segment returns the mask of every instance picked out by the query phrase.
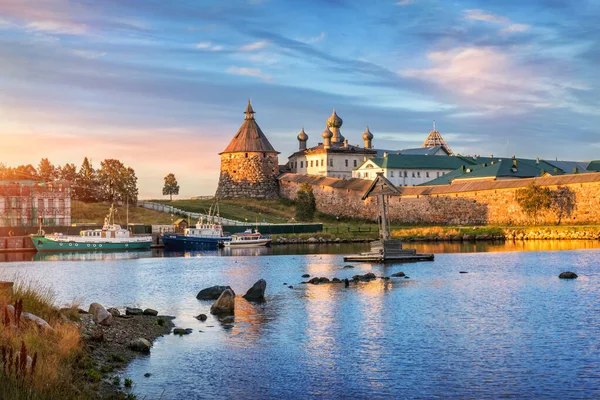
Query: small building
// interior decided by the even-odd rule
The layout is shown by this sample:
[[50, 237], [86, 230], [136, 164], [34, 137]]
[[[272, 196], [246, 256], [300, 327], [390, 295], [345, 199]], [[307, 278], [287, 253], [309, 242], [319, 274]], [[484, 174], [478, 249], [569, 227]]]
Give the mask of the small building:
[[68, 182], [59, 181], [53, 182], [45, 182], [26, 180], [16, 181], [0, 181], [0, 227], [35, 227], [41, 223], [45, 226], [71, 226], [71, 207], [70, 186]]
[[224, 151], [220, 153], [221, 159], [220, 175], [218, 187], [216, 193], [216, 198], [254, 198], [269, 199], [278, 198], [278, 182], [277, 178], [279, 174], [278, 153], [273, 147], [257, 123], [254, 116], [255, 113], [249, 100], [245, 113], [245, 120], [234, 137]]
[[353, 178], [372, 180], [377, 178], [377, 173], [383, 173], [383, 176], [396, 186], [414, 186], [419, 185], [440, 177], [457, 169], [467, 165], [473, 165], [474, 163], [462, 157], [451, 156], [443, 157], [432, 155], [413, 155], [391, 154], [384, 154], [384, 157], [378, 157], [369, 159], [365, 161], [351, 173]]
[[175, 220], [173, 224], [173, 225], [175, 232], [182, 233], [183, 233], [186, 228], [188, 228], [188, 223], [186, 219], [182, 218]]

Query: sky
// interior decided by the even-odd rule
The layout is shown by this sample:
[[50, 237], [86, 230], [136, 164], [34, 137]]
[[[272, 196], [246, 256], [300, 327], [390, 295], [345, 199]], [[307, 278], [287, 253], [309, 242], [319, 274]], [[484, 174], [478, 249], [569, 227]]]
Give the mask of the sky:
[[280, 165], [298, 147], [296, 136], [304, 125], [310, 145], [316, 145], [333, 108], [344, 121], [341, 133], [353, 144], [362, 144], [361, 135], [368, 124], [376, 148], [397, 149], [420, 147], [436, 119], [438, 129], [455, 153], [571, 160], [600, 159], [600, 23], [600, 0], [503, 0], [499, 1], [385, 0], [214, 0], [0, 0], [0, 161], [10, 165], [37, 163], [44, 156], [56, 165], [72, 162], [79, 166], [86, 155], [97, 167], [102, 159], [116, 158], [136, 170], [141, 198], [160, 198], [164, 176], [174, 172], [180, 184], [180, 198], [214, 194], [219, 176], [219, 156], [242, 123], [247, 99], [251, 99], [259, 125], [280, 154]]

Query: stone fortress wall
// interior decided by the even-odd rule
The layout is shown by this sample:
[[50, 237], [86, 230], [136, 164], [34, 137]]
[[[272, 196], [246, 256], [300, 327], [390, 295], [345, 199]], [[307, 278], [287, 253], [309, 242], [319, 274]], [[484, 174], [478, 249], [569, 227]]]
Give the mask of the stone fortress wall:
[[279, 197], [278, 192], [279, 192], [277, 176], [279, 175], [278, 157], [276, 153], [267, 153], [249, 152], [247, 153], [230, 153], [222, 154], [219, 184], [216, 193], [216, 197], [221, 198], [238, 198], [245, 197], [263, 199], [273, 199]]
[[[566, 186], [575, 193], [577, 205], [571, 217], [563, 220], [563, 224], [599, 223], [600, 219], [600, 173], [589, 173], [527, 179], [464, 182], [450, 185], [408, 187], [400, 188], [401, 195], [390, 196], [389, 205], [389, 216], [392, 221], [411, 224], [454, 225], [478, 225], [483, 224], [506, 225], [525, 225], [531, 222], [522, 211], [515, 198], [516, 190], [527, 187], [532, 182], [555, 189], [559, 186]], [[372, 197], [364, 201], [361, 198], [373, 181], [354, 179], [349, 180], [293, 174], [284, 174], [280, 179], [280, 196], [286, 198], [293, 199], [302, 184], [307, 183], [312, 186], [318, 209], [324, 213], [346, 217], [356, 217], [375, 220], [378, 214], [377, 199]], [[555, 214], [547, 213], [538, 218], [538, 223], [555, 224], [556, 220]]]

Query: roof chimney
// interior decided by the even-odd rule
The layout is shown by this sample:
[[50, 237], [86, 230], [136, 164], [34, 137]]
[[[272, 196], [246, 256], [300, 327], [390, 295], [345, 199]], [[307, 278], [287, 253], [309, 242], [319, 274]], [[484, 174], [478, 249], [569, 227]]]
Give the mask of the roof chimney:
[[493, 154], [490, 154], [490, 158], [493, 158]]
[[388, 157], [388, 152], [384, 152], [383, 155], [384, 158]]
[[518, 160], [514, 158], [514, 155], [513, 158], [513, 166], [516, 168], [518, 165]]
[[536, 159], [536, 165], [540, 163], [540, 160], [538, 156]]

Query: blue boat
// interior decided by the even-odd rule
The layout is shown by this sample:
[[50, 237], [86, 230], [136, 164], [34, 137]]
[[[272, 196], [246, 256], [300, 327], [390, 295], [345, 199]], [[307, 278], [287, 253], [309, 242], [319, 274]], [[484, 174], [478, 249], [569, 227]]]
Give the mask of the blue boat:
[[226, 242], [231, 241], [232, 237], [224, 235], [222, 225], [214, 217], [208, 217], [206, 222], [202, 216], [194, 228], [186, 228], [182, 234], [170, 233], [163, 234], [162, 239], [164, 245], [167, 250], [204, 249], [215, 249]]

